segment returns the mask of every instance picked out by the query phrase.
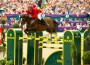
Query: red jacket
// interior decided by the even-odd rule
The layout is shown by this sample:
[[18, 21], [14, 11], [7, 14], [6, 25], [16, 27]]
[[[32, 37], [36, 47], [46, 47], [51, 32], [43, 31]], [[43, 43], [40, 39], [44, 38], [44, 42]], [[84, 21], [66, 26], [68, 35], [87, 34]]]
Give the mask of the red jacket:
[[32, 12], [29, 10], [26, 11], [27, 14], [31, 14], [32, 16], [30, 17], [34, 19], [38, 17], [37, 16], [41, 11], [41, 10], [36, 8], [32, 8]]
[[21, 12], [23, 15], [25, 12], [24, 8]]
[[31, 14], [31, 11], [30, 10], [26, 10], [26, 14], [29, 14], [27, 15]]

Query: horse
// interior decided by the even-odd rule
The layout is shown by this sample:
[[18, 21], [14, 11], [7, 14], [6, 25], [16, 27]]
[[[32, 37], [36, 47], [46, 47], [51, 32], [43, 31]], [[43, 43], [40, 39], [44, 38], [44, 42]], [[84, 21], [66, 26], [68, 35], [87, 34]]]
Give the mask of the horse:
[[40, 22], [40, 20], [38, 18], [32, 19], [29, 15], [25, 14], [24, 15], [20, 15], [21, 25], [21, 29], [25, 23], [26, 25], [26, 29], [23, 31], [28, 35], [32, 32], [38, 32], [45, 31], [45, 30], [51, 34], [54, 33], [56, 33], [57, 26], [57, 22], [52, 19], [49, 17], [47, 17], [43, 19], [45, 21]]

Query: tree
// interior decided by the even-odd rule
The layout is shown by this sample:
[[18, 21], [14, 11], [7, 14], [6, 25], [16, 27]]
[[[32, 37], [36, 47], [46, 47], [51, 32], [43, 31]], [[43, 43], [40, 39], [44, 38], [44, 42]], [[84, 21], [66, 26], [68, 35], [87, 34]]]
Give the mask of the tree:
[[11, 27], [15, 28], [19, 28], [19, 24], [17, 23], [15, 23], [11, 25], [13, 26]]

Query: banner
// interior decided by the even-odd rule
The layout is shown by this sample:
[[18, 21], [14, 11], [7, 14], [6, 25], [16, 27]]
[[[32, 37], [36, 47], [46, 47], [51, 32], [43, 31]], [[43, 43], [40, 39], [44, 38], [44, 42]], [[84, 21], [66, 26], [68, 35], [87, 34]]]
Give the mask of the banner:
[[16, 20], [20, 20], [19, 14], [5, 14], [7, 18], [7, 20], [15, 21]]

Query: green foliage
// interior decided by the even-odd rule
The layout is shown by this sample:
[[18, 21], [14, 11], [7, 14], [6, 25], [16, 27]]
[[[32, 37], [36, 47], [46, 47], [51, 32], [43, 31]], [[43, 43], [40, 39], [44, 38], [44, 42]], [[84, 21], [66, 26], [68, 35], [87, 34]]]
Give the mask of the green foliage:
[[5, 65], [6, 63], [6, 59], [2, 59], [1, 61], [0, 59], [0, 65]]
[[85, 41], [90, 47], [90, 35], [89, 33], [85, 40]]
[[13, 26], [11, 27], [15, 28], [19, 28], [19, 24], [17, 23], [15, 23], [11, 25]]
[[88, 28], [87, 31], [88, 29], [88, 34], [86, 38], [85, 37], [85, 41], [90, 47], [90, 24]]
[[89, 25], [87, 31], [88, 29], [89, 34], [90, 32], [90, 25]]
[[0, 52], [2, 52], [6, 50], [6, 48], [2, 46], [0, 46]]
[[10, 61], [6, 61], [6, 65], [14, 65], [14, 63], [11, 59]]
[[88, 34], [86, 38], [85, 37], [85, 41], [87, 45], [88, 50], [84, 52], [84, 54], [82, 58], [85, 65], [86, 64], [90, 64], [90, 24], [88, 28], [87, 31], [88, 29]]
[[3, 28], [2, 33], [2, 43], [5, 48], [6, 46], [6, 45], [4, 41], [5, 41], [5, 32], [3, 27], [2, 30]]
[[5, 58], [1, 60], [0, 61], [0, 65], [14, 65], [14, 62], [12, 60], [6, 61], [6, 58]]
[[84, 54], [82, 58], [85, 65], [86, 64], [90, 64], [90, 51], [86, 51], [85, 53], [84, 51]]
[[5, 35], [4, 28], [2, 28], [2, 33], [3, 39], [5, 39]]
[[77, 57], [77, 49], [74, 42], [71, 44], [71, 54], [73, 59], [76, 59]]
[[1, 22], [3, 24], [7, 23], [5, 22], [7, 21], [2, 19]]
[[87, 42], [90, 47], [90, 26], [89, 24], [87, 31], [88, 29], [89, 34], [88, 32], [88, 35], [85, 40], [86, 42], [86, 44]]
[[72, 41], [71, 46], [71, 53], [72, 61], [72, 65], [76, 65], [74, 64], [77, 63], [77, 49], [74, 41], [73, 43]]
[[4, 49], [6, 46], [6, 44], [4, 42], [3, 45]]

